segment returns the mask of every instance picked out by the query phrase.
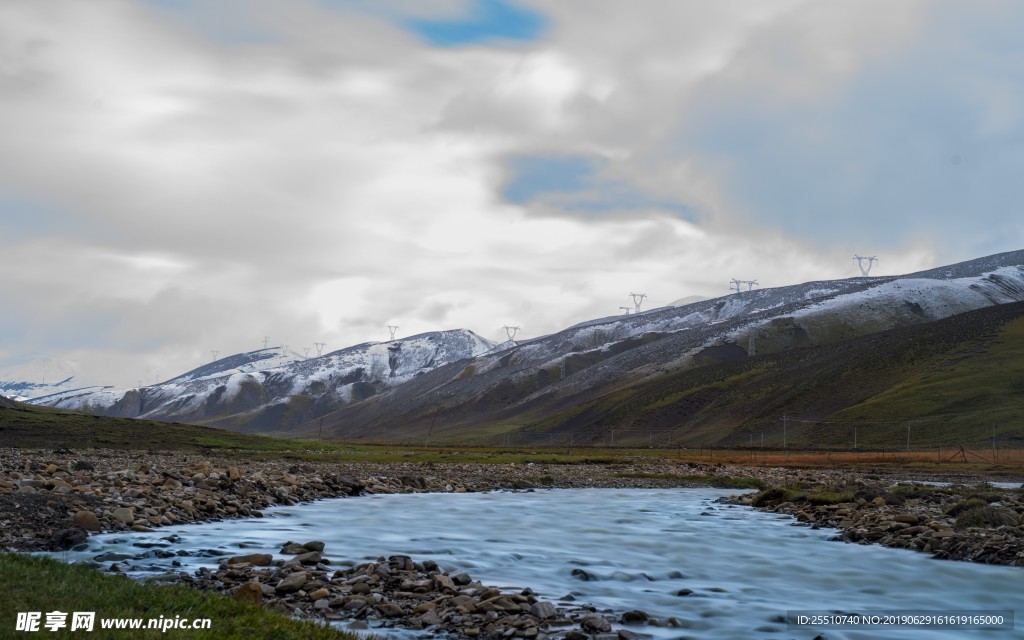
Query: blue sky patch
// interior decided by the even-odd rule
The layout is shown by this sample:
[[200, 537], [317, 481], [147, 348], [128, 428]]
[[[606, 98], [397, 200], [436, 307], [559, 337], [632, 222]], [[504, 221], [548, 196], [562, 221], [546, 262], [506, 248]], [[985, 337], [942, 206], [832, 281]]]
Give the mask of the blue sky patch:
[[503, 197], [510, 202], [517, 204], [526, 204], [540, 196], [552, 193], [580, 191], [587, 188], [592, 182], [597, 163], [592, 159], [579, 156], [524, 156], [513, 159], [510, 163], [511, 178], [503, 188]]
[[520, 6], [509, 0], [474, 0], [470, 12], [462, 18], [451, 20], [431, 20], [419, 19], [406, 22], [405, 26], [423, 37], [433, 45], [445, 47], [450, 47], [499, 40], [531, 41], [538, 39], [545, 29], [546, 21], [541, 14]]
[[0, 236], [0, 240], [23, 240], [30, 237], [64, 234], [79, 225], [64, 211], [44, 203], [21, 197], [0, 187]]
[[646, 209], [659, 209], [673, 212], [688, 220], [695, 221], [697, 217], [694, 209], [678, 203], [652, 197], [624, 181], [603, 179], [597, 175], [604, 164], [603, 160], [582, 156], [521, 156], [509, 160], [510, 177], [502, 189], [502, 196], [511, 203], [525, 205], [538, 200], [567, 212], [596, 214]]

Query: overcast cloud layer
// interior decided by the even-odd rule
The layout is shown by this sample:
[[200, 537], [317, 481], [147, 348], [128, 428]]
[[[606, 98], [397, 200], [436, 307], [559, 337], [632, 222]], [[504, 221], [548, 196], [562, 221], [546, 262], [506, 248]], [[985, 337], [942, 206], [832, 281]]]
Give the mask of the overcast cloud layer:
[[0, 5], [0, 367], [42, 355], [72, 360], [88, 380], [124, 385], [177, 374], [209, 360], [212, 348], [224, 355], [261, 347], [264, 336], [295, 351], [326, 341], [328, 350], [386, 337], [385, 324], [397, 324], [401, 335], [463, 326], [497, 340], [504, 324], [521, 325], [523, 337], [544, 334], [581, 320], [614, 314], [630, 292], [648, 293], [645, 309], [691, 295], [724, 296], [732, 276], [771, 286], [855, 275], [853, 253], [880, 256], [876, 273], [899, 273], [1024, 247], [1024, 45], [1024, 5], [1018, 2], [854, 1], [697, 2], [393, 0], [370, 2], [332, 0], [13, 0]]

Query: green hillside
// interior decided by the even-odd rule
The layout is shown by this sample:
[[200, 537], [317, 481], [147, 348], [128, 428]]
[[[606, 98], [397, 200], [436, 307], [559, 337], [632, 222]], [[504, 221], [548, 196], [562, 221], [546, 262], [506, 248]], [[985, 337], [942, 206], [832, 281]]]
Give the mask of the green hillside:
[[0, 442], [4, 446], [31, 448], [48, 447], [138, 449], [195, 451], [223, 448], [265, 451], [309, 447], [306, 442], [243, 434], [201, 426], [89, 415], [9, 401], [0, 405]]
[[[788, 445], [801, 447], [822, 446], [896, 447], [905, 444], [909, 425], [913, 447], [952, 446], [990, 441], [994, 426], [998, 442], [1019, 448], [1024, 440], [1024, 304], [1018, 303], [974, 311], [931, 323], [877, 333], [845, 341], [748, 358], [718, 358], [713, 350], [697, 360], [705, 365], [643, 381], [622, 381], [568, 398], [538, 403], [502, 421], [506, 429], [559, 434], [580, 443], [613, 438], [617, 444], [729, 445], [744, 446], [763, 437], [766, 446]], [[450, 428], [464, 431], [465, 423]]]

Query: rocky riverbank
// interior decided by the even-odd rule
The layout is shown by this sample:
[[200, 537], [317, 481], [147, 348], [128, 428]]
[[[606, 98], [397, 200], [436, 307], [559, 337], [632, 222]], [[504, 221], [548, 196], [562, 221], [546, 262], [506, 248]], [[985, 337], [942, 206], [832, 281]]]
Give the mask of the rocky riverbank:
[[[352, 497], [367, 493], [456, 492], [543, 488], [709, 486], [770, 487], [757, 493], [734, 497], [733, 502], [792, 516], [796, 525], [838, 528], [837, 539], [857, 543], [874, 543], [930, 553], [939, 558], [1024, 566], [1024, 494], [1019, 490], [996, 490], [962, 478], [963, 485], [946, 488], [918, 485], [894, 486], [904, 478], [880, 473], [713, 465], [640, 458], [627, 462], [598, 461], [576, 464], [341, 464], [278, 459], [263, 461], [150, 452], [0, 449], [0, 548], [15, 550], [59, 550], [83, 545], [89, 533], [104, 531], [150, 531], [164, 525], [241, 517], [262, 517], [262, 509], [332, 497]], [[644, 612], [600, 612], [568, 601], [540, 602], [528, 589], [509, 591], [483, 585], [464, 574], [448, 575], [435, 564], [397, 556], [345, 569], [345, 559], [330, 560], [316, 542], [282, 547], [279, 557], [265, 555], [239, 556], [198, 572], [169, 574], [162, 579], [264, 603], [293, 615], [378, 627], [396, 626], [461, 637], [545, 638], [628, 640], [639, 633], [628, 629], [611, 632], [612, 624], [631, 623], [672, 625], [672, 620], [649, 620]]]
[[399, 628], [426, 632], [428, 636], [472, 638], [520, 638], [542, 640], [555, 636], [569, 640], [585, 640], [595, 635], [611, 640], [636, 640], [651, 636], [624, 628], [613, 633], [613, 624], [673, 626], [679, 624], [674, 618], [656, 619], [638, 610], [618, 615], [573, 602], [571, 596], [556, 603], [538, 599], [530, 589], [513, 590], [484, 585], [465, 572], [447, 573], [431, 560], [418, 562], [407, 556], [392, 556], [351, 567], [337, 567], [327, 556], [323, 542], [311, 541], [304, 543], [285, 542], [277, 559], [269, 554], [252, 554], [223, 559], [217, 569], [202, 569], [194, 574], [170, 573], [155, 580], [187, 584], [246, 601], [260, 603], [293, 616], [325, 620], [356, 630]]
[[901, 477], [869, 472], [730, 466], [639, 458], [629, 462], [564, 464], [503, 464], [333, 463], [283, 460], [256, 461], [182, 454], [93, 449], [88, 451], [0, 449], [0, 548], [14, 550], [62, 550], [83, 543], [88, 533], [104, 531], [146, 531], [165, 525], [239, 517], [260, 517], [262, 509], [332, 497], [348, 497], [368, 493], [454, 492], [542, 488], [650, 488], [676, 486], [777, 487], [769, 492], [737, 499], [742, 503], [791, 515], [810, 526], [838, 528], [845, 540], [862, 543], [870, 542], [934, 553], [937, 557], [1024, 566], [1023, 493], [970, 487], [977, 479], [959, 478], [965, 487], [892, 487]]
[[941, 487], [910, 483], [895, 486], [878, 482], [868, 483], [861, 481], [839, 487], [810, 483], [794, 486], [777, 486], [755, 494], [735, 498], [734, 502], [750, 505], [768, 511], [788, 514], [807, 526], [839, 529], [837, 540], [863, 544], [875, 544], [924, 552], [936, 558], [1015, 566], [1024, 566], [1024, 492], [1020, 489], [998, 490], [982, 484]]
[[761, 482], [760, 477], [782, 477], [771, 470], [702, 465], [677, 465], [651, 459], [619, 464], [435, 464], [393, 463], [386, 464], [330, 463], [282, 460], [248, 461], [167, 453], [130, 452], [119, 450], [59, 451], [0, 449], [0, 548], [18, 550], [62, 550], [82, 543], [88, 533], [107, 531], [148, 531], [158, 526], [239, 517], [261, 517], [261, 510], [273, 505], [290, 505], [324, 498], [356, 496], [365, 493], [457, 492], [544, 488], [705, 486], [719, 482]]

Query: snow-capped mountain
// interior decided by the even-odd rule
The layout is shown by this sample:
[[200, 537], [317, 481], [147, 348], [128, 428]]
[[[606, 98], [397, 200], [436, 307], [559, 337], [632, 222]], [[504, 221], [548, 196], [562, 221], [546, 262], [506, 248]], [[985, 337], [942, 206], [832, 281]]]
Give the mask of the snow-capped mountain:
[[392, 435], [420, 428], [473, 429], [483, 422], [534, 425], [557, 407], [576, 407], [589, 397], [606, 396], [619, 385], [646, 383], [702, 367], [707, 363], [830, 344], [900, 327], [927, 323], [978, 309], [1024, 300], [1024, 251], [1015, 251], [903, 276], [861, 277], [751, 290], [707, 300], [587, 321], [553, 334], [521, 342], [492, 343], [467, 330], [428, 333], [390, 342], [360, 344], [308, 360], [273, 348], [227, 357], [156, 385], [134, 389], [92, 388], [66, 391], [35, 399], [37, 403], [100, 414], [200, 423], [239, 429], [273, 431], [309, 431], [323, 419], [327, 428], [347, 437], [371, 436], [386, 427]]
[[496, 345], [466, 329], [422, 334], [388, 342], [360, 344], [317, 357], [303, 358], [281, 353], [281, 349], [265, 349], [226, 357], [156, 385], [130, 389], [94, 387], [66, 391], [34, 399], [34, 403], [106, 415], [217, 424], [263, 427], [306, 420], [342, 405], [363, 399], [438, 366], [489, 351]]
[[613, 316], [577, 324], [560, 332], [480, 355], [467, 365], [441, 367], [405, 385], [388, 390], [384, 401], [348, 406], [330, 417], [350, 436], [379, 429], [415, 428], [417, 422], [449, 424], [494, 421], [529, 424], [548, 413], [552, 405], [607, 392], [618, 383], [651, 380], [698, 367], [717, 359], [740, 358], [835, 342], [894, 328], [930, 322], [972, 310], [1024, 300], [1024, 251], [1016, 251], [904, 276], [860, 277], [746, 291], [682, 306], [654, 309], [636, 314]]
[[76, 386], [77, 364], [72, 362], [50, 357], [37, 357], [29, 360], [0, 367], [0, 395], [16, 400], [25, 400], [70, 389]]

